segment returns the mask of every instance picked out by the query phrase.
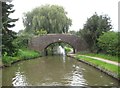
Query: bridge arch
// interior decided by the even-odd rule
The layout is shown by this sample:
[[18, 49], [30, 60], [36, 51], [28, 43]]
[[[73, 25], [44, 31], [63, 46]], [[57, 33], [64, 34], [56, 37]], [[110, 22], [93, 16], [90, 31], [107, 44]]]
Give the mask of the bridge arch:
[[81, 51], [87, 50], [87, 45], [85, 41], [81, 38], [74, 35], [68, 34], [48, 34], [46, 35], [34, 37], [29, 40], [29, 44], [28, 44], [31, 50], [32, 49], [40, 52], [44, 52], [46, 47], [53, 43], [59, 42], [63, 42], [68, 44], [72, 46], [74, 48], [75, 52], [75, 53]]
[[[62, 43], [70, 45], [73, 50], [73, 53], [75, 53], [75, 47], [70, 44], [70, 43], [63, 41], [57, 41], [59, 42], [54, 42], [46, 46], [44, 50], [45, 50], [45, 52], [47, 53], [46, 49], [51, 45], [56, 43], [60, 43], [58, 44]], [[46, 55], [48, 54], [45, 54], [45, 56]]]

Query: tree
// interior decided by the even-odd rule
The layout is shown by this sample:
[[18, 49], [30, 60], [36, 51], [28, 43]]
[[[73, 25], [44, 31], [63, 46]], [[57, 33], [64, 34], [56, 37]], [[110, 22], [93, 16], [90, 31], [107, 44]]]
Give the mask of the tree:
[[28, 42], [31, 37], [33, 37], [33, 36], [28, 34], [28, 33], [25, 34], [24, 32], [23, 34], [19, 34], [16, 39], [14, 39], [13, 43], [16, 47], [17, 46], [18, 49], [24, 48], [28, 48]]
[[83, 30], [79, 30], [81, 31], [79, 32], [81, 36], [85, 39], [88, 44], [89, 48], [92, 52], [94, 52], [98, 51], [97, 42], [97, 38], [100, 38], [98, 37], [104, 33], [102, 32], [106, 32], [112, 29], [112, 27], [110, 19], [107, 15], [102, 15], [98, 16], [96, 12], [94, 15], [87, 19], [87, 21], [85, 25], [84, 26]]
[[9, 55], [12, 56], [16, 54], [17, 50], [17, 49], [12, 43], [13, 41], [16, 37], [16, 33], [11, 30], [8, 29], [11, 28], [15, 26], [14, 22], [15, 22], [19, 19], [13, 19], [8, 16], [16, 10], [12, 10], [12, 9], [14, 5], [10, 4], [11, 3], [2, 2], [2, 54], [3, 56], [6, 52], [8, 56]]
[[25, 27], [25, 31], [27, 32], [36, 34], [36, 32], [41, 30], [45, 31], [44, 30], [48, 32], [46, 33], [67, 33], [69, 28], [69, 25], [70, 27], [72, 23], [71, 18], [70, 20], [67, 16], [67, 12], [65, 12], [64, 8], [60, 6], [54, 5], [47, 5], [39, 7], [38, 7], [34, 9], [30, 12], [25, 13], [23, 19], [23, 23]]
[[41, 30], [37, 30], [35, 33], [35, 35], [43, 35], [47, 34], [47, 31], [42, 29]]
[[111, 31], [109, 32], [107, 32], [102, 35], [97, 39], [98, 41], [98, 45], [101, 50], [108, 53], [108, 54], [115, 55], [120, 55], [120, 50], [119, 52], [120, 46], [120, 45], [118, 41], [118, 33]]

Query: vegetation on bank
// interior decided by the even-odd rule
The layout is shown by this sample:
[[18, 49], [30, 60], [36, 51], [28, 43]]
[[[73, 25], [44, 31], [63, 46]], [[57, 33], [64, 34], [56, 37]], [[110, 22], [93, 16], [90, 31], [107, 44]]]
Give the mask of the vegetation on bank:
[[38, 52], [32, 50], [26, 49], [19, 49], [18, 52], [19, 53], [15, 56], [8, 56], [6, 55], [2, 57], [2, 59], [3, 65], [7, 66], [11, 66], [11, 64], [18, 61], [32, 59], [40, 56], [42, 55]]
[[109, 54], [113, 56], [119, 56], [120, 54], [120, 43], [118, 37], [119, 39], [119, 35], [120, 33], [118, 32], [108, 31], [110, 32], [106, 32], [97, 39], [98, 43], [97, 41], [97, 44], [99, 48], [99, 50], [97, 51], [101, 52], [101, 51], [105, 53], [105, 54]]
[[115, 65], [111, 64], [98, 60], [97, 60], [87, 57], [79, 55], [76, 55], [76, 57], [78, 60], [80, 60], [78, 59], [83, 60], [92, 64], [98, 67], [102, 67], [101, 68], [111, 72], [117, 74], [118, 77], [120, 77], [120, 70], [119, 72], [120, 67], [119, 67]]
[[64, 47], [66, 53], [68, 53], [72, 51], [72, 48], [70, 47], [66, 47], [68, 46]]
[[78, 54], [90, 56], [97, 57], [109, 60], [117, 62], [120, 62], [120, 59], [119, 61], [118, 56], [113, 56], [108, 54], [104, 54], [98, 53], [100, 54], [92, 53], [81, 53], [79, 52]]

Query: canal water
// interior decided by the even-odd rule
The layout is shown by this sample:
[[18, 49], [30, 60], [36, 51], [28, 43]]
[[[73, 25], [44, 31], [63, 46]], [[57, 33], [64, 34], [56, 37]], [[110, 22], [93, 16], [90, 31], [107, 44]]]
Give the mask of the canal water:
[[12, 65], [11, 67], [5, 68], [3, 69], [2, 74], [3, 74], [2, 79], [2, 85], [5, 86], [118, 86], [118, 81], [107, 75], [87, 65], [72, 58], [64, 56], [48, 56], [44, 57], [40, 57], [40, 58], [23, 61], [17, 63]]

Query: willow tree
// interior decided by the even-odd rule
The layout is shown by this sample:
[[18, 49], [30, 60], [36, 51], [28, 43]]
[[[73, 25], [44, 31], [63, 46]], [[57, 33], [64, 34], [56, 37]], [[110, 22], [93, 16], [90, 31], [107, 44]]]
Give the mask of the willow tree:
[[69, 29], [69, 28], [72, 24], [72, 23], [71, 19], [67, 17], [67, 13], [64, 9], [63, 7], [55, 5], [43, 5], [45, 6], [41, 6], [36, 8], [29, 12], [25, 13], [24, 12], [23, 22], [25, 29], [26, 32], [37, 34], [35, 33], [42, 30], [44, 31], [47, 31], [47, 33], [67, 33]]

